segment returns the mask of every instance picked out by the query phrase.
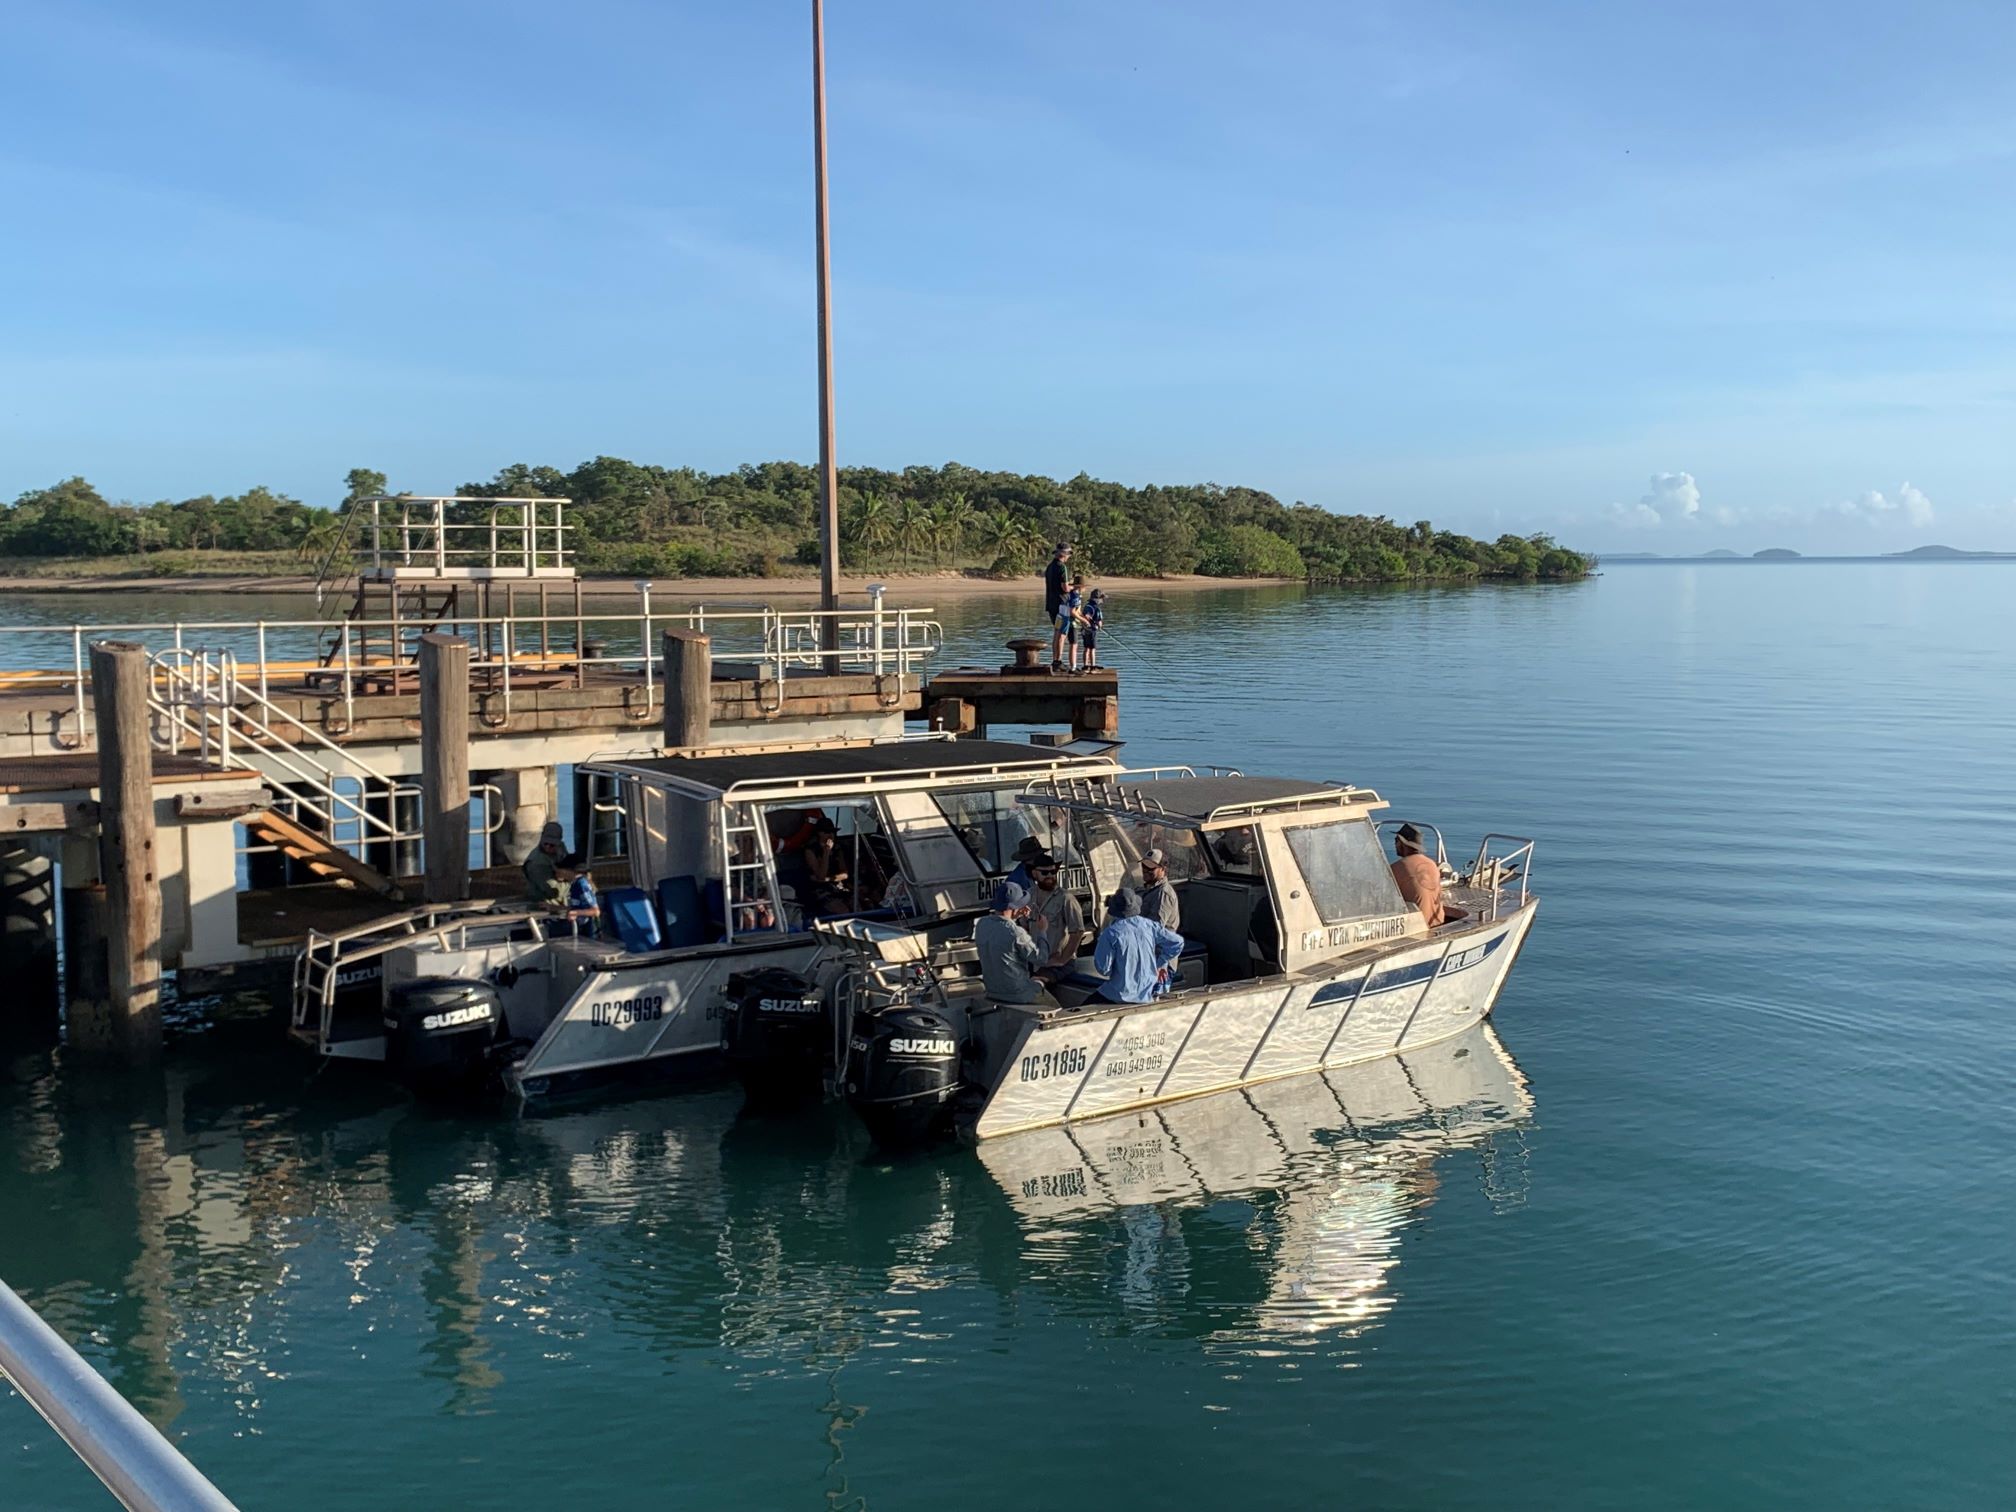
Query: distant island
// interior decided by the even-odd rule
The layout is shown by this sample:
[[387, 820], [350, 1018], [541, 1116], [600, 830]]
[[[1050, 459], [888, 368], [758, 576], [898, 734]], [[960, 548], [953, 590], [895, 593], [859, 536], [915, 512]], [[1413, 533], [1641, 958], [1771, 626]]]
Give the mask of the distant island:
[[1937, 544], [1930, 544], [1886, 555], [1897, 558], [1940, 559], [1980, 558], [2007, 558], [2016, 554], [1990, 551], [1970, 551]]
[[1810, 555], [1788, 548], [1768, 548], [1746, 555], [1727, 549], [1717, 549], [1697, 554], [1669, 555], [1643, 551], [1597, 553], [1597, 563], [1644, 562], [1678, 563], [1701, 562], [1761, 561], [1775, 562], [1804, 561], [2016, 560], [2016, 552], [1974, 551], [1933, 544], [1896, 552], [1865, 555]]

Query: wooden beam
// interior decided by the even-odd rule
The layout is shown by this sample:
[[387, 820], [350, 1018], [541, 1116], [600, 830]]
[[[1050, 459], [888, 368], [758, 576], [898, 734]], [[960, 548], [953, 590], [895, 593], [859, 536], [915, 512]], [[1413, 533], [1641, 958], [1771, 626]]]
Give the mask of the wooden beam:
[[99, 859], [106, 897], [107, 1003], [72, 1004], [72, 1041], [83, 1049], [114, 1052], [139, 1061], [159, 1054], [161, 1042], [159, 999], [162, 899], [156, 841], [149, 701], [151, 670], [145, 648], [132, 642], [99, 642], [89, 648], [99, 764], [100, 812]]
[[700, 749], [709, 744], [713, 709], [711, 647], [710, 637], [695, 630], [670, 627], [663, 632], [664, 708], [663, 744], [672, 749]]
[[71, 827], [73, 817], [81, 818], [82, 805], [57, 802], [0, 805], [0, 834], [61, 832]]
[[426, 902], [458, 902], [469, 898], [470, 645], [464, 639], [429, 633], [420, 638], [420, 679], [422, 742], [421, 790]]
[[269, 788], [244, 788], [181, 793], [175, 798], [175, 811], [178, 818], [197, 820], [237, 819], [270, 808], [273, 802], [273, 793]]

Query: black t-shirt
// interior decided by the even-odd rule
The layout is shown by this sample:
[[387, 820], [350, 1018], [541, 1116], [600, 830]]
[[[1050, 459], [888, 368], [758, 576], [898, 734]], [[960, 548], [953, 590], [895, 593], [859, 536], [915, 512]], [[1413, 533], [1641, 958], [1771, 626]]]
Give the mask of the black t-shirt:
[[1066, 566], [1061, 559], [1053, 557], [1045, 570], [1046, 592], [1046, 615], [1054, 619], [1060, 611], [1067, 584]]

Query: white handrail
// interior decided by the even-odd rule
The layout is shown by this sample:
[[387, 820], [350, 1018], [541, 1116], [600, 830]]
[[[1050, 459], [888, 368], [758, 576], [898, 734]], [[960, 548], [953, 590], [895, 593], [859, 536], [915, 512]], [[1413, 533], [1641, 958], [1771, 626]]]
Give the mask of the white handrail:
[[234, 1505], [10, 1287], [0, 1281], [0, 1370], [129, 1512], [238, 1512]]

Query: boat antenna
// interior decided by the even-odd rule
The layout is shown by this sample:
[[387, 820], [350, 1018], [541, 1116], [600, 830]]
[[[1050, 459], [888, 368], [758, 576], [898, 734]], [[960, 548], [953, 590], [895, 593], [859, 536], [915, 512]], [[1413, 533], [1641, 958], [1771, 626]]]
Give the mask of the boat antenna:
[[[838, 485], [834, 446], [834, 405], [832, 379], [831, 288], [824, 61], [823, 0], [812, 0], [813, 92], [815, 163], [817, 314], [819, 402], [819, 534], [821, 558], [821, 650], [831, 652], [839, 648], [838, 626], [840, 554]], [[823, 670], [838, 671], [837, 664]]]

